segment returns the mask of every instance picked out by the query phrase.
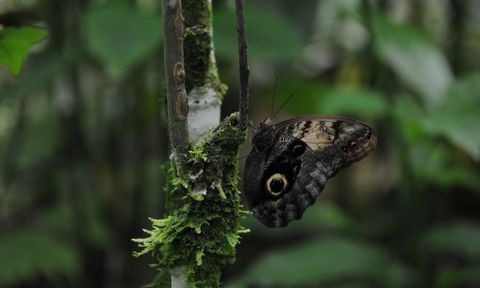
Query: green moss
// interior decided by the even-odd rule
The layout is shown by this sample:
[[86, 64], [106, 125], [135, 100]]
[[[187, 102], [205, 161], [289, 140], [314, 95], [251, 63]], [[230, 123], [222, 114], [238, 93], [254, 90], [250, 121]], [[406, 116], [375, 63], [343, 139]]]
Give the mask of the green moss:
[[185, 30], [184, 35], [184, 53], [186, 77], [185, 82], [187, 93], [196, 87], [206, 87], [213, 88], [216, 92], [217, 97], [220, 101], [226, 92], [227, 88], [225, 84], [221, 83], [216, 66], [211, 61], [210, 57], [213, 39], [210, 30], [212, 23], [212, 15], [211, 6], [207, 0], [187, 0], [182, 2], [182, 10], [184, 17]]
[[184, 18], [184, 23], [186, 27], [200, 26], [207, 27], [211, 27], [211, 9], [208, 1], [204, 0], [183, 0], [182, 3], [182, 10]]
[[239, 221], [244, 213], [241, 208], [238, 187], [238, 147], [244, 141], [246, 133], [238, 127], [238, 113], [234, 113], [228, 117], [215, 129], [209, 133], [197, 146], [192, 148], [190, 152], [190, 159], [187, 165], [188, 179], [180, 179], [171, 173], [170, 186], [174, 194], [181, 193], [182, 197], [182, 205], [168, 217], [164, 219], [152, 219], [153, 229], [144, 231], [150, 235], [146, 238], [133, 240], [144, 250], [135, 253], [136, 256], [151, 253], [157, 257], [156, 267], [170, 270], [176, 267], [186, 266], [186, 280], [189, 287], [219, 287], [220, 275], [221, 268], [228, 263], [232, 263], [235, 259], [235, 248], [240, 239], [240, 234], [248, 231], [240, 226]]
[[185, 30], [184, 47], [184, 53], [186, 77], [185, 83], [187, 91], [189, 91], [195, 87], [199, 87], [203, 86], [207, 83], [208, 73], [210, 66], [211, 40], [212, 41], [208, 28], [196, 27], [194, 28], [188, 28]]

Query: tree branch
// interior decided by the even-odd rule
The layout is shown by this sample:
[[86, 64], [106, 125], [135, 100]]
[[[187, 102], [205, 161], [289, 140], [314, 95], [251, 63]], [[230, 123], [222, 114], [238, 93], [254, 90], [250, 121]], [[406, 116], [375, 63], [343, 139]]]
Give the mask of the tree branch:
[[164, 22], [164, 40], [165, 62], [165, 68], [167, 87], [167, 98], [169, 125], [170, 138], [172, 149], [173, 159], [176, 163], [177, 174], [179, 174], [179, 168], [184, 167], [185, 160], [188, 150], [188, 128], [187, 124], [188, 108], [188, 99], [185, 87], [185, 73], [183, 55], [183, 18], [180, 0], [163, 0]]
[[244, 0], [236, 0], [236, 10], [237, 24], [238, 38], [239, 60], [240, 93], [239, 98], [239, 111], [240, 115], [239, 118], [240, 127], [246, 128], [248, 124], [249, 93], [249, 77], [248, 56], [247, 52], [248, 49], [246, 35], [244, 5]]

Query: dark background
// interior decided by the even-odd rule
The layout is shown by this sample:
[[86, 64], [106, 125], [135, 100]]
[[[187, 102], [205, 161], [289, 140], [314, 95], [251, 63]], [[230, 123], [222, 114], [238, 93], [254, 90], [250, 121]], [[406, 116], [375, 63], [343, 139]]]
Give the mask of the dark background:
[[[295, 94], [274, 121], [302, 115], [345, 115], [367, 122], [377, 133], [378, 147], [370, 156], [331, 179], [315, 205], [308, 209], [302, 220], [291, 223], [287, 229], [267, 229], [251, 217], [243, 224], [253, 231], [244, 235], [238, 249], [238, 261], [225, 269], [224, 284], [240, 287], [480, 287], [480, 72], [480, 2], [451, 0], [369, 1], [341, 0], [273, 1], [246, 1], [252, 89], [251, 116], [255, 123], [270, 116], [275, 79], [278, 78], [274, 105], [278, 108], [291, 94]], [[34, 26], [48, 28], [48, 37], [32, 47], [19, 75], [15, 77], [4, 67], [0, 67], [0, 287], [139, 287], [150, 282], [156, 272], [147, 265], [154, 260], [146, 256], [135, 258], [130, 254], [137, 249], [130, 239], [145, 236], [141, 229], [149, 227], [148, 217], [161, 217], [163, 210], [164, 165], [167, 158], [168, 141], [166, 130], [160, 1], [149, 0], [125, 1], [1, 0], [0, 21], [4, 27]], [[237, 110], [237, 46], [232, 1], [214, 0], [214, 30], [216, 54], [221, 80], [230, 87], [223, 104], [223, 116]], [[247, 142], [241, 155], [248, 153]]]

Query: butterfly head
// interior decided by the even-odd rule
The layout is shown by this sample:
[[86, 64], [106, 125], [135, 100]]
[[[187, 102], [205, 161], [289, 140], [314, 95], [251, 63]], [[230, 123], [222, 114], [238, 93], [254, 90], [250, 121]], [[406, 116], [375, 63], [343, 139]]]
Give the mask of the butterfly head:
[[343, 132], [339, 138], [335, 146], [339, 149], [343, 159], [349, 164], [358, 161], [366, 156], [375, 148], [377, 143], [377, 139], [375, 134], [371, 128], [364, 124], [359, 122], [352, 125], [348, 127], [343, 127]]
[[273, 121], [269, 118], [267, 118], [259, 122], [259, 126], [256, 128], [254, 129], [256, 130], [273, 129], [274, 127]]
[[275, 128], [271, 119], [268, 118], [260, 122], [258, 127], [253, 129], [252, 136], [252, 145], [258, 150], [256, 151], [261, 151], [265, 149], [266, 147], [270, 147], [272, 145], [274, 132]]

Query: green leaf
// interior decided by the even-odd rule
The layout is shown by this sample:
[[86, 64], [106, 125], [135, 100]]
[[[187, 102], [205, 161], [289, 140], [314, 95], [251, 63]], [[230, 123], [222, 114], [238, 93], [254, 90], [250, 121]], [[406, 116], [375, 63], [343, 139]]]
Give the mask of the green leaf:
[[127, 6], [117, 3], [109, 5], [91, 8], [86, 15], [86, 25], [85, 29], [88, 43], [91, 50], [106, 66], [106, 68], [114, 78], [119, 78], [123, 76], [131, 66], [137, 63], [151, 54], [160, 42], [162, 35], [162, 22], [160, 17], [153, 15], [143, 14], [138, 11]]
[[427, 231], [423, 237], [423, 245], [425, 252], [462, 256], [468, 259], [480, 259], [480, 225], [469, 222], [455, 222], [436, 226]]
[[421, 124], [422, 119], [425, 117], [425, 113], [422, 108], [413, 98], [408, 95], [396, 95], [393, 109], [394, 115], [398, 122], [398, 127], [405, 138], [409, 143], [414, 143], [419, 141], [423, 141], [424, 138], [428, 136]]
[[[272, 7], [266, 8], [258, 4], [251, 2], [246, 8], [246, 17], [247, 35], [249, 47], [249, 52], [252, 57], [273, 61], [284, 61], [298, 58], [301, 54], [301, 47], [298, 34], [294, 29], [293, 25], [288, 22], [285, 17], [278, 12]], [[237, 58], [237, 44], [235, 15], [233, 10], [223, 9], [214, 12], [214, 35], [215, 47], [217, 55], [226, 57]]]
[[[291, 75], [279, 79], [278, 95], [276, 95], [274, 100], [275, 104], [274, 110], [278, 109], [282, 104], [286, 102], [288, 98], [294, 94], [290, 101], [284, 107], [281, 112], [286, 110], [293, 114], [305, 115], [312, 114], [319, 114], [320, 101], [332, 88], [328, 85], [320, 82], [316, 80], [296, 77]], [[271, 105], [272, 100], [270, 91], [263, 94], [263, 99], [266, 105]]]
[[474, 171], [456, 163], [452, 163], [452, 150], [446, 145], [432, 139], [423, 139], [411, 147], [413, 148], [409, 151], [410, 161], [412, 164], [413, 171], [417, 176], [428, 180], [431, 182], [446, 186], [462, 185], [470, 188], [473, 190], [480, 190], [480, 180]]
[[318, 108], [321, 113], [327, 115], [350, 115], [361, 118], [376, 118], [380, 117], [386, 113], [388, 108], [388, 104], [385, 96], [378, 92], [366, 88], [358, 87], [339, 86], [329, 91], [319, 103]]
[[31, 279], [38, 275], [43, 275], [50, 279], [62, 275], [71, 275], [76, 273], [80, 270], [80, 265], [75, 250], [71, 247], [50, 236], [34, 230], [23, 230], [7, 234], [0, 238], [0, 258], [5, 265], [2, 265], [0, 271], [0, 284], [5, 285], [19, 283], [26, 280]]
[[[467, 130], [471, 133], [465, 133], [464, 137], [458, 138], [458, 141], [462, 141], [476, 143], [471, 139], [476, 137], [477, 132], [472, 125], [464, 127], [462, 122], [458, 122], [462, 116], [458, 117], [456, 115], [468, 114], [476, 104], [461, 97], [449, 93], [445, 99], [441, 106], [432, 107], [431, 111], [427, 112], [410, 97], [407, 95], [401, 95], [397, 96], [394, 106], [394, 115], [399, 123], [398, 126], [410, 147], [407, 152], [411, 165], [416, 176], [430, 182], [444, 186], [462, 185], [473, 190], [480, 190], [480, 180], [473, 170], [463, 162], [455, 161], [455, 151], [445, 142], [438, 142], [439, 135], [450, 139], [449, 133], [449, 129], [458, 130]], [[457, 107], [465, 104], [472, 107]], [[451, 113], [446, 110], [459, 110]], [[475, 89], [471, 89], [473, 94]], [[470, 112], [474, 115], [475, 111]], [[470, 98], [472, 94], [468, 94]]]
[[480, 115], [472, 113], [466, 110], [464, 114], [458, 114], [454, 113], [450, 114], [441, 114], [440, 111], [429, 118], [425, 118], [423, 124], [426, 130], [446, 136], [449, 140], [469, 153], [474, 159], [479, 160], [480, 158], [480, 131], [476, 128], [480, 120]]
[[18, 76], [22, 65], [26, 58], [31, 47], [46, 37], [48, 33], [45, 29], [33, 27], [10, 28], [0, 29], [0, 64], [4, 65], [13, 75]]
[[466, 76], [457, 80], [449, 90], [447, 96], [442, 103], [437, 106], [430, 109], [428, 116], [423, 119], [422, 124], [424, 128], [431, 133], [435, 133], [446, 136], [450, 141], [466, 151], [476, 160], [480, 160], [480, 129], [478, 129], [478, 123], [480, 123], [480, 113], [478, 113], [478, 107], [480, 107], [480, 73]]
[[[296, 79], [291, 81], [281, 83], [281, 89], [278, 94], [278, 99], [275, 99], [276, 106], [280, 105], [286, 101], [293, 93], [295, 94], [289, 104], [288, 102], [284, 109], [292, 113], [300, 115], [342, 115], [349, 116], [361, 119], [373, 119], [382, 117], [388, 112], [389, 108], [385, 95], [377, 91], [365, 87], [339, 86], [334, 87], [323, 85], [315, 81], [300, 79]], [[267, 101], [272, 101], [269, 97]]]
[[429, 109], [423, 109], [409, 97], [398, 97], [398, 101], [395, 104], [395, 114], [402, 122], [408, 141], [420, 140], [427, 135], [434, 136], [442, 136], [448, 139], [452, 143], [467, 152], [470, 156], [476, 160], [480, 160], [480, 130], [475, 128], [480, 122], [480, 113], [478, 113], [478, 107], [480, 107], [480, 73], [473, 74], [464, 76], [456, 80], [447, 91], [444, 98], [438, 103], [429, 107]]
[[254, 285], [270, 287], [301, 287], [321, 283], [327, 281], [332, 281], [344, 279], [348, 277], [360, 277], [378, 281], [385, 287], [396, 287], [405, 282], [410, 275], [403, 267], [385, 255], [383, 251], [370, 246], [343, 238], [326, 238], [303, 243], [294, 247], [268, 253], [259, 258], [237, 282], [235, 287], [245, 287], [249, 285]]
[[393, 70], [402, 81], [411, 89], [419, 94], [424, 100], [426, 104], [433, 105], [440, 102], [445, 95], [446, 91], [453, 79], [452, 73], [447, 60], [442, 51], [417, 30], [413, 27], [406, 25], [395, 24], [385, 17], [376, 14], [373, 22], [373, 26], [375, 41], [375, 51], [380, 59]]
[[[289, 77], [279, 81], [278, 95], [275, 95], [275, 106], [277, 107], [283, 104], [293, 94], [295, 94], [283, 109], [288, 110], [292, 113], [303, 115], [309, 114], [322, 115], [343, 115], [363, 119], [368, 118], [372, 119], [384, 116], [390, 108], [385, 95], [375, 90], [360, 86], [344, 86], [340, 85], [336, 86], [326, 85], [317, 81], [293, 77]], [[271, 104], [271, 94], [265, 93], [265, 102]]]

